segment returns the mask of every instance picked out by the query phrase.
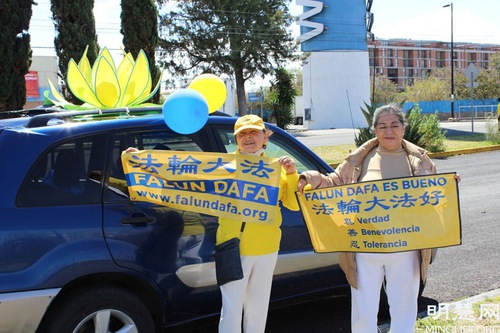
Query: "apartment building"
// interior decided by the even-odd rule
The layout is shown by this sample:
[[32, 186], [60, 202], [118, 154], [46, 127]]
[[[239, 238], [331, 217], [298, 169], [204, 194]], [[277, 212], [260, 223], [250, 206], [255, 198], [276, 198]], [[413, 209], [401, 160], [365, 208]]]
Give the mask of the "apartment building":
[[[433, 69], [451, 67], [451, 43], [435, 41], [420, 41], [401, 39], [390, 39], [388, 40], [377, 39], [368, 42], [370, 74], [384, 75], [396, 83], [401, 88], [407, 85], [411, 85], [414, 81], [427, 76], [431, 73]], [[494, 53], [500, 52], [500, 45], [486, 44], [458, 43], [453, 43], [453, 58], [455, 71], [465, 69], [471, 63], [473, 63], [479, 68], [487, 69]]]

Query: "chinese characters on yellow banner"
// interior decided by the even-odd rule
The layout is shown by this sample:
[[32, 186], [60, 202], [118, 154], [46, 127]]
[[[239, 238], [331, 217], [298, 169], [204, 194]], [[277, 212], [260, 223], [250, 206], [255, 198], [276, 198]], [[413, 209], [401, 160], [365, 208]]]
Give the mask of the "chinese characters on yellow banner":
[[125, 172], [131, 200], [150, 202], [179, 209], [185, 210], [254, 223], [273, 223], [278, 199], [281, 165], [276, 158], [272, 158], [235, 154], [174, 151], [146, 150], [138, 152], [122, 154], [122, 162]]
[[457, 184], [453, 172], [433, 175], [373, 181], [306, 191], [303, 195], [298, 194], [299, 203], [314, 247], [316, 252], [396, 252], [427, 248], [443, 247], [461, 244], [461, 226]]

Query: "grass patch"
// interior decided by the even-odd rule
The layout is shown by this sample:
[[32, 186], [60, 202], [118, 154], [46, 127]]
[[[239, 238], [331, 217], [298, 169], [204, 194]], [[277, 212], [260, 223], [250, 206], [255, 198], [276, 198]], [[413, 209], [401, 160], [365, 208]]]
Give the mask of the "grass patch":
[[487, 134], [481, 133], [472, 134], [460, 136], [453, 136], [445, 138], [445, 143], [446, 151], [475, 148], [490, 146], [494, 144], [493, 142], [487, 140]]
[[312, 150], [325, 161], [330, 164], [335, 163], [339, 163], [343, 161], [350, 153], [356, 149], [356, 146], [353, 142], [352, 144], [348, 144], [329, 146], [321, 146], [311, 147], [311, 151]]
[[[488, 134], [480, 133], [475, 133], [473, 134], [458, 136], [451, 136], [446, 138], [444, 142], [445, 147], [445, 151], [450, 151], [475, 148], [485, 147], [494, 145], [499, 143], [489, 141], [490, 137]], [[341, 163], [350, 152], [354, 151], [356, 147], [354, 143], [348, 144], [329, 146], [322, 146], [310, 147], [314, 152], [329, 164], [334, 164]]]

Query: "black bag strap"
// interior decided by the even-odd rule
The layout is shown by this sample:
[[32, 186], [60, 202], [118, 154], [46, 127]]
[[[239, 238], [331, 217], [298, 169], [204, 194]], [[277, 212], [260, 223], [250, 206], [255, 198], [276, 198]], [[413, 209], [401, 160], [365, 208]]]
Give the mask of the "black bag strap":
[[242, 236], [243, 232], [245, 228], [246, 222], [243, 221], [241, 225], [240, 232], [240, 239]]

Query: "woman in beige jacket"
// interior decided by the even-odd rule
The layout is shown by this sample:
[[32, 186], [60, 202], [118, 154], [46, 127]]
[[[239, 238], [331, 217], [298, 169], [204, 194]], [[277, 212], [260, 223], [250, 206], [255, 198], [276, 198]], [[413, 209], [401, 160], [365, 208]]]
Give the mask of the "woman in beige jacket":
[[[385, 278], [387, 282], [387, 294], [390, 307], [391, 323], [391, 332], [404, 333], [413, 333], [417, 314], [417, 302], [420, 280], [426, 281], [428, 268], [431, 260], [431, 249], [425, 249], [418, 251], [411, 251], [395, 253], [339, 253], [339, 262], [351, 287], [352, 302], [351, 323], [353, 333], [377, 333], [377, 317], [381, 286]], [[324, 175], [316, 171], [307, 171], [302, 173], [299, 180], [299, 191], [303, 192], [305, 185], [310, 184], [313, 189], [318, 188], [391, 178], [435, 174], [436, 170], [435, 165], [423, 149], [403, 139], [406, 126], [404, 114], [398, 105], [390, 104], [375, 110], [372, 127], [377, 137], [368, 141], [347, 157], [332, 174]]]

